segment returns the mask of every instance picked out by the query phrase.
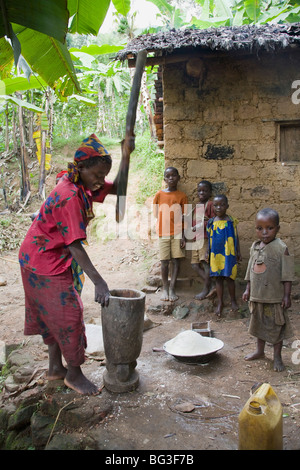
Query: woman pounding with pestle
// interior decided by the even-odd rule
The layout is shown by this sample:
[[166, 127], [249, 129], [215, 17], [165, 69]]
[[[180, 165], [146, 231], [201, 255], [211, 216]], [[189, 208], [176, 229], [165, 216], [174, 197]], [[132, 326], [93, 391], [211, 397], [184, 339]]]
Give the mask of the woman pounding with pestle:
[[[122, 158], [117, 177], [113, 183], [105, 180], [111, 168], [112, 162], [111, 157], [96, 136], [93, 134], [82, 142], [75, 154], [73, 162], [68, 164], [68, 173], [63, 176], [45, 201], [28, 231], [19, 251], [19, 259], [25, 295], [25, 335], [42, 335], [44, 343], [48, 345], [49, 357], [48, 380], [64, 379], [65, 385], [81, 394], [98, 394], [98, 388], [86, 378], [81, 369], [85, 359], [86, 341], [82, 301], [75, 287], [72, 269], [72, 261], [75, 260], [95, 285], [95, 301], [106, 307], [109, 301], [109, 290], [105, 281], [92, 263], [81, 242], [86, 239], [86, 229], [89, 222], [93, 217], [93, 202], [102, 203], [108, 194], [116, 194], [119, 176], [128, 171], [127, 164]], [[67, 363], [65, 368], [62, 362], [62, 355]]]

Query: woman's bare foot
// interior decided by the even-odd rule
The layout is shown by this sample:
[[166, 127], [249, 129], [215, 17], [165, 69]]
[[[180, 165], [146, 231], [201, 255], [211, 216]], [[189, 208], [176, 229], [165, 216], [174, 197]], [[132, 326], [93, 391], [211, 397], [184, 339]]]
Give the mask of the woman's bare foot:
[[57, 380], [61, 380], [65, 378], [67, 374], [68, 370], [64, 367], [63, 366], [59, 367], [52, 367], [54, 368], [50, 370], [50, 367], [47, 374], [47, 379], [50, 381]]
[[64, 379], [68, 371], [64, 366], [62, 360], [62, 356], [60, 348], [57, 342], [51, 343], [53, 344], [48, 345], [49, 357], [49, 366], [47, 375], [47, 379], [50, 380], [57, 380]]
[[68, 370], [68, 372], [64, 380], [65, 385], [80, 394], [85, 395], [95, 395], [99, 393], [98, 387], [86, 378], [82, 372], [80, 368], [75, 367], [71, 367], [71, 371]]

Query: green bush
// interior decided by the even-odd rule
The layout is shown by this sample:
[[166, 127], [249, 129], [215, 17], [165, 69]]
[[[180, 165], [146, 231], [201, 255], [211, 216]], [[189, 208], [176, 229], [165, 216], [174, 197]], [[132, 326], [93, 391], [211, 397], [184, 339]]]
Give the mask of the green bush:
[[164, 155], [163, 152], [159, 151], [155, 142], [151, 140], [150, 133], [148, 132], [140, 136], [137, 136], [135, 144], [135, 150], [132, 156], [131, 163], [133, 171], [137, 170], [142, 172], [144, 177], [140, 179], [139, 190], [137, 197], [137, 203], [143, 204], [147, 198], [154, 195], [161, 187], [163, 179], [163, 175], [165, 167]]

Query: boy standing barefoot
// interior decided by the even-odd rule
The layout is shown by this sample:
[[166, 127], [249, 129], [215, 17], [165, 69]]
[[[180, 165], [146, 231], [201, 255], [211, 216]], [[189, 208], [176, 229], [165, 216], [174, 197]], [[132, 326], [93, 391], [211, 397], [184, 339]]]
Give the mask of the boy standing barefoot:
[[[176, 301], [178, 297], [175, 292], [175, 285], [179, 271], [180, 261], [185, 255], [185, 243], [183, 221], [183, 216], [185, 212], [187, 203], [187, 198], [186, 194], [178, 190], [177, 187], [180, 177], [177, 169], [173, 167], [168, 167], [164, 173], [164, 180], [167, 186], [166, 189], [158, 191], [155, 196], [153, 202], [153, 211], [154, 215], [157, 219], [157, 231], [159, 238], [159, 252], [161, 263], [161, 269], [163, 288], [163, 292], [161, 300], [166, 301]], [[168, 283], [169, 265], [171, 262], [172, 268], [170, 287]]]
[[248, 282], [243, 297], [243, 301], [249, 301], [249, 307], [251, 315], [249, 330], [250, 334], [257, 337], [257, 348], [255, 352], [246, 356], [244, 360], [252, 360], [264, 357], [265, 342], [273, 343], [274, 363], [274, 371], [280, 371], [285, 370], [281, 355], [283, 340], [293, 334], [286, 309], [291, 306], [291, 287], [294, 276], [294, 259], [289, 254], [286, 244], [276, 236], [279, 230], [279, 215], [275, 210], [268, 208], [260, 210], [257, 214], [255, 228], [259, 240], [253, 243], [250, 252], [250, 257], [245, 278]]

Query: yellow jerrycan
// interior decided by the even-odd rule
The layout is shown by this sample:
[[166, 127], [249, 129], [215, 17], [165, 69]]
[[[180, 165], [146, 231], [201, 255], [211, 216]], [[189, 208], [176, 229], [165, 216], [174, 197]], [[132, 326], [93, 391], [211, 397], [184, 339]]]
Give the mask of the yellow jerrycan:
[[282, 406], [276, 394], [269, 383], [264, 383], [254, 392], [246, 403], [239, 416], [239, 450], [282, 450], [283, 446], [283, 435]]

